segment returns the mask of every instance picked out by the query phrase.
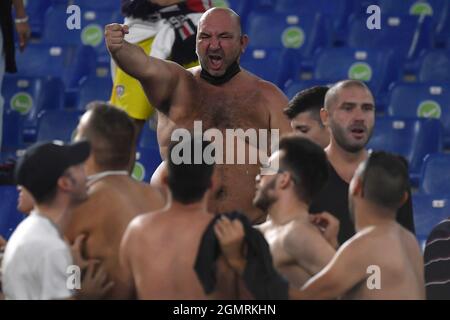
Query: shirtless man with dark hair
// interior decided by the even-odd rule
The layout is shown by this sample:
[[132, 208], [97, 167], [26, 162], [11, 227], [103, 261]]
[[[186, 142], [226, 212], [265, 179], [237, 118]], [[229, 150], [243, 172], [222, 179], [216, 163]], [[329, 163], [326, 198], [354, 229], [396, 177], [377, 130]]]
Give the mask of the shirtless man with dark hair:
[[[208, 196], [212, 191], [217, 180], [214, 164], [208, 164], [204, 162], [187, 164], [175, 164], [170, 156], [166, 162], [168, 174], [164, 179], [163, 183], [169, 187], [172, 198], [164, 209], [138, 216], [129, 225], [123, 238], [120, 250], [120, 258], [128, 283], [132, 284], [129, 289], [129, 295], [141, 299], [168, 299], [173, 300], [186, 299], [190, 300], [207, 299], [236, 299], [242, 296], [243, 292], [239, 292], [238, 280], [234, 272], [221, 256], [216, 262], [217, 274], [217, 282], [214, 293], [206, 295], [194, 270], [195, 262], [203, 234], [214, 217], [207, 209]], [[171, 145], [170, 150], [181, 143], [183, 147], [194, 147], [194, 140]], [[202, 151], [207, 146], [205, 142]]]
[[[162, 158], [167, 159], [167, 148], [171, 140], [171, 134], [177, 128], [192, 129], [195, 120], [202, 121], [202, 129], [216, 128], [224, 133], [226, 129], [264, 129], [270, 131], [278, 128], [280, 136], [290, 131], [290, 125], [282, 110], [288, 103], [288, 99], [276, 86], [257, 77], [239, 67], [239, 57], [244, 51], [249, 40], [247, 36], [242, 34], [239, 16], [230, 9], [212, 8], [204, 13], [199, 22], [196, 43], [196, 50], [201, 66], [186, 70], [175, 63], [149, 57], [138, 47], [125, 41], [124, 36], [128, 31], [127, 26], [116, 24], [107, 25], [105, 29], [106, 44], [112, 57], [120, 68], [140, 81], [149, 100], [158, 111], [158, 125], [157, 132]], [[220, 179], [217, 192], [210, 196], [209, 211], [216, 213], [238, 210], [245, 212], [253, 223], [265, 221], [265, 215], [252, 205], [253, 194], [247, 191], [253, 187], [255, 177], [259, 172], [259, 165], [218, 164], [217, 169]]]
[[139, 214], [158, 209], [164, 206], [165, 202], [159, 191], [155, 188], [137, 181], [130, 177], [127, 171], [131, 157], [130, 151], [133, 147], [134, 126], [132, 121], [124, 111], [105, 103], [97, 102], [88, 105], [88, 110], [81, 119], [77, 129], [76, 140], [83, 139], [90, 141], [92, 148], [91, 154], [85, 164], [85, 169], [88, 176], [89, 196], [88, 200], [76, 208], [64, 232], [65, 235], [72, 243], [78, 235], [85, 235], [85, 240], [82, 246], [85, 257], [101, 259], [107, 272], [115, 285], [106, 298], [111, 299], [123, 299], [130, 298], [127, 294], [127, 289], [130, 284], [123, 280], [123, 273], [119, 266], [119, 248], [122, 237], [127, 226], [132, 219]]

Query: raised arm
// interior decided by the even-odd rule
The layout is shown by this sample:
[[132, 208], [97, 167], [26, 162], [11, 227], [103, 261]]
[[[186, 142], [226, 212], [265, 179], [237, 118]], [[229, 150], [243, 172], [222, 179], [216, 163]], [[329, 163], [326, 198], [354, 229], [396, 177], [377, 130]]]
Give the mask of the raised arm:
[[150, 101], [157, 109], [161, 109], [163, 104], [170, 100], [177, 93], [178, 89], [183, 82], [192, 75], [176, 63], [155, 58], [149, 56], [138, 46], [127, 42], [123, 37], [129, 32], [128, 26], [115, 23], [105, 26], [105, 38], [106, 44], [112, 58], [121, 69], [131, 76], [139, 80], [146, 94]]

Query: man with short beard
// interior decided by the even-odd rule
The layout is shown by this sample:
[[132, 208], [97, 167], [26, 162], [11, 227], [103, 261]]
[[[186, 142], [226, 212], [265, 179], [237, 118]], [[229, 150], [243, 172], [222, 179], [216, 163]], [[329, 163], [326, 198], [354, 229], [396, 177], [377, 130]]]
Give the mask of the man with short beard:
[[[368, 152], [365, 148], [372, 134], [375, 118], [375, 111], [374, 98], [368, 87], [362, 82], [354, 80], [346, 80], [338, 83], [329, 89], [325, 97], [325, 105], [321, 112], [322, 122], [329, 127], [331, 133], [329, 146], [325, 150], [329, 163], [329, 180], [318, 196], [313, 199], [310, 209], [310, 213], [328, 211], [340, 220], [340, 228], [338, 237], [339, 243], [343, 243], [355, 234], [355, 230], [349, 214], [348, 203], [348, 187], [358, 165], [368, 157]], [[398, 222], [414, 233], [414, 226], [410, 196], [407, 202], [400, 208], [396, 217]]]
[[[338, 221], [327, 213], [322, 213], [320, 221], [328, 222], [322, 235], [318, 227], [310, 219], [308, 210], [311, 199], [315, 197], [327, 181], [328, 174], [326, 156], [322, 148], [311, 141], [294, 134], [281, 139], [278, 151], [271, 156], [269, 167], [265, 168], [267, 175], [258, 175], [256, 181], [256, 193], [253, 203], [264, 212], [268, 214], [268, 221], [257, 227], [264, 235], [269, 245], [274, 265], [278, 272], [286, 278], [291, 286], [300, 287], [311, 277], [320, 271], [333, 257], [337, 243]], [[215, 229], [217, 237], [221, 239], [222, 230], [232, 223], [224, 216], [216, 225]]]

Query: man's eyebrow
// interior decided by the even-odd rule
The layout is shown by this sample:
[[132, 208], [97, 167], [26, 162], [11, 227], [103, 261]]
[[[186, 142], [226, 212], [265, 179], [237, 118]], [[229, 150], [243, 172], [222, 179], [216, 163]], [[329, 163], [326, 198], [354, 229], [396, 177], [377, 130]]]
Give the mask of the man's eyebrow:
[[342, 107], [347, 106], [351, 106], [353, 107], [357, 105], [357, 103], [351, 102], [344, 102], [339, 106]]

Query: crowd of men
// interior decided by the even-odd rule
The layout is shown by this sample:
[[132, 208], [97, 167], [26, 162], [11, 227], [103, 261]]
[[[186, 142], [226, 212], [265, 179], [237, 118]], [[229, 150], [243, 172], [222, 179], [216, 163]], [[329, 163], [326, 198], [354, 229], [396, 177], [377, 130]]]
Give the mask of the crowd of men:
[[[134, 160], [136, 125], [126, 112], [104, 102], [92, 102], [79, 122], [74, 143], [66, 145], [43, 141], [27, 149], [16, 165], [15, 178], [20, 190], [19, 209], [30, 214], [17, 228], [6, 245], [2, 263], [2, 289], [6, 299], [261, 299], [426, 299], [423, 258], [415, 237], [407, 163], [398, 156], [382, 152], [368, 152], [366, 146], [371, 136], [375, 120], [374, 96], [365, 84], [354, 80], [343, 80], [329, 87], [315, 87], [298, 93], [291, 101], [274, 85], [240, 68], [239, 59], [250, 39], [242, 33], [239, 16], [229, 9], [212, 8], [206, 11], [198, 22], [196, 50], [201, 65], [187, 70], [176, 63], [150, 56], [138, 46], [123, 39], [129, 31], [126, 25], [112, 24], [105, 26], [106, 44], [115, 64], [141, 84], [146, 96], [158, 114], [157, 136], [163, 161], [149, 184], [135, 181], [128, 175]], [[258, 129], [279, 134], [278, 146], [266, 163], [224, 163], [206, 161], [203, 156], [224, 142], [191, 135], [189, 139], [174, 139], [175, 132], [192, 132], [195, 121], [202, 121], [203, 129], [225, 133], [227, 129]], [[68, 287], [68, 270], [73, 265], [81, 270], [78, 288]], [[246, 150], [267, 151], [245, 139]], [[233, 157], [242, 150], [237, 147], [224, 153]]]

